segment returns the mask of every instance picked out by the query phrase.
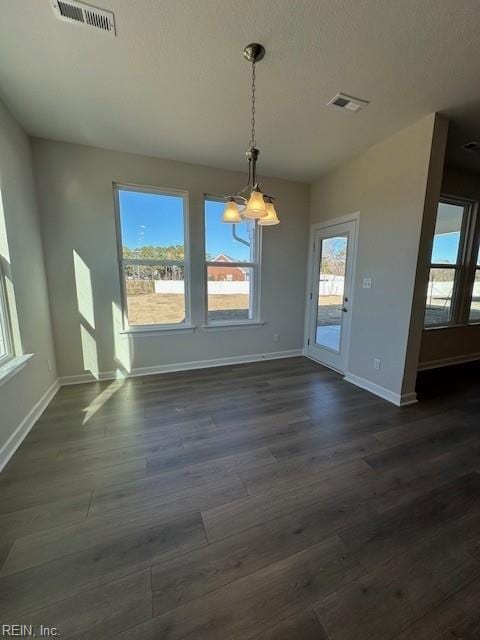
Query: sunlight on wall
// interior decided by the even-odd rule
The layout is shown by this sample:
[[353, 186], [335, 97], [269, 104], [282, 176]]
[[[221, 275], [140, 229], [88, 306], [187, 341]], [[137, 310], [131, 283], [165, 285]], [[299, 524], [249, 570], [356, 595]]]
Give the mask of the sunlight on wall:
[[73, 254], [77, 299], [78, 309], [83, 318], [87, 321], [91, 328], [95, 329], [93, 293], [90, 270], [82, 259], [74, 249]]
[[98, 357], [96, 343], [95, 339], [89, 332], [87, 328], [81, 324], [80, 329], [82, 348], [84, 369], [89, 371], [98, 379], [99, 370], [98, 363]]
[[133, 355], [132, 352], [132, 346], [127, 336], [121, 334], [123, 327], [123, 314], [121, 309], [116, 302], [112, 302], [113, 335], [114, 337], [114, 361], [118, 366], [116, 370], [116, 377], [120, 378], [128, 376], [131, 372], [131, 367]]
[[131, 372], [131, 346], [127, 336], [121, 334], [123, 327], [123, 316], [122, 311], [118, 304], [112, 301], [112, 328], [114, 343], [114, 363], [119, 366], [114, 370], [116, 379], [95, 398], [84, 410], [84, 414], [83, 424], [86, 424], [100, 409], [106, 405], [109, 401], [125, 384], [125, 380]]
[[98, 354], [95, 336], [95, 325], [93, 293], [90, 270], [78, 253], [74, 249], [73, 254], [73, 261], [78, 310], [80, 315], [80, 333], [83, 357], [83, 363], [84, 369], [91, 372], [97, 380], [99, 377], [99, 371]]

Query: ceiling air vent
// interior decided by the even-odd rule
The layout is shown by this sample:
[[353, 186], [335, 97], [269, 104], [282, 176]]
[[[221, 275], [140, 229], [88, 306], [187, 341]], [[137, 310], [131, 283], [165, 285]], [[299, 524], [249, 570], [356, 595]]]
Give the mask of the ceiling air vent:
[[471, 141], [461, 146], [463, 149], [470, 152], [479, 152], [480, 150], [480, 143], [475, 141]]
[[352, 112], [357, 112], [369, 104], [368, 101], [352, 97], [341, 93], [339, 93], [326, 104], [329, 106], [341, 109]]
[[115, 36], [115, 28], [114, 13], [100, 9], [75, 0], [52, 0], [52, 5], [58, 18], [70, 22], [81, 23], [87, 26], [97, 29]]

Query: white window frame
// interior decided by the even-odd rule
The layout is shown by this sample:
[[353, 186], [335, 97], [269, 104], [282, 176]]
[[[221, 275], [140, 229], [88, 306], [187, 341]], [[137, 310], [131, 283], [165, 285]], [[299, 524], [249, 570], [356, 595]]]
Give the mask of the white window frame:
[[13, 339], [12, 335], [8, 304], [6, 293], [5, 280], [1, 265], [0, 263], [0, 330], [5, 346], [6, 354], [0, 354], [0, 366], [4, 365], [14, 359]]
[[[121, 291], [121, 298], [123, 321], [123, 329], [125, 333], [164, 332], [190, 331], [194, 328], [191, 323], [190, 273], [189, 232], [189, 200], [187, 191], [170, 189], [170, 188], [148, 186], [120, 183], [113, 183], [114, 195], [117, 242], [117, 250]], [[183, 261], [176, 260], [146, 259], [123, 259], [123, 249], [119, 195], [119, 191], [128, 191], [158, 195], [174, 196], [183, 198], [184, 255]], [[166, 323], [146, 325], [138, 325], [130, 326], [128, 320], [128, 303], [124, 271], [124, 267], [130, 264], [139, 264], [147, 266], [171, 266], [183, 264], [184, 270], [184, 281], [185, 317], [184, 321], [180, 323]]]
[[473, 286], [473, 280], [475, 276], [475, 266], [473, 262], [476, 257], [475, 247], [478, 246], [478, 204], [471, 200], [464, 198], [442, 194], [438, 203], [450, 204], [463, 207], [464, 211], [457, 260], [456, 264], [431, 262], [429, 270], [435, 268], [454, 270], [454, 285], [451, 302], [451, 317], [448, 322], [440, 323], [424, 323], [424, 329], [430, 331], [469, 324], [478, 324], [478, 321], [469, 321], [469, 312]]
[[477, 202], [472, 204], [472, 208], [470, 224], [469, 253], [469, 259], [467, 263], [466, 286], [466, 296], [464, 308], [464, 312], [467, 324], [476, 325], [480, 325], [480, 319], [472, 319], [470, 316], [471, 306], [476, 275], [480, 270], [480, 220], [479, 203]]
[[[254, 243], [255, 241], [254, 252], [255, 260], [251, 262], [233, 261], [235, 262], [218, 262], [206, 260], [206, 251], [207, 243], [205, 219], [205, 206], [207, 201], [220, 202], [224, 201], [217, 197], [204, 193], [203, 208], [204, 262], [205, 286], [204, 290], [205, 318], [204, 328], [224, 328], [240, 326], [255, 326], [264, 324], [260, 316], [261, 290], [262, 239], [262, 228], [256, 221], [255, 224]], [[252, 291], [252, 318], [241, 320], [209, 321], [208, 316], [208, 267], [221, 267], [227, 265], [230, 267], [251, 268], [253, 282]]]

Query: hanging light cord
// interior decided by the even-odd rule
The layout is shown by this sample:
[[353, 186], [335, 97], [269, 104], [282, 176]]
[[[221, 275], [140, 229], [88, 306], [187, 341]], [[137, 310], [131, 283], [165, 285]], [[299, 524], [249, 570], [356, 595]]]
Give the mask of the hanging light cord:
[[252, 107], [251, 112], [251, 132], [250, 147], [253, 148], [256, 146], [255, 131], [255, 111], [256, 89], [256, 71], [255, 60], [252, 63], [252, 99], [251, 103]]

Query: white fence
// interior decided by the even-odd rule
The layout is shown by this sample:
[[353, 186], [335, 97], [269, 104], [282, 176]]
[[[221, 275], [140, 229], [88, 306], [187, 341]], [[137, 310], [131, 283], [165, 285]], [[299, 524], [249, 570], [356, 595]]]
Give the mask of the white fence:
[[[247, 281], [218, 281], [208, 280], [208, 290], [209, 294], [225, 295], [244, 294], [246, 295], [250, 293], [251, 282]], [[343, 295], [344, 287], [344, 277], [328, 274], [323, 276], [319, 284], [319, 296], [328, 296]], [[184, 290], [184, 280], [155, 280], [155, 292], [160, 293], [183, 294]]]
[[[344, 277], [327, 274], [323, 274], [319, 283], [319, 296], [328, 296], [343, 295], [344, 287]], [[427, 303], [434, 299], [451, 297], [454, 285], [454, 281], [435, 281], [428, 284]], [[476, 281], [473, 288], [473, 297], [477, 298], [480, 297], [480, 282]]]
[[[248, 295], [250, 292], [250, 281], [208, 281], [208, 293], [211, 294], [225, 295], [242, 294]], [[170, 281], [155, 280], [155, 293], [159, 293], [184, 294], [184, 281]]]
[[[429, 283], [428, 288], [427, 298], [427, 302], [432, 298], [447, 298], [451, 296], [453, 291], [454, 285], [454, 281], [435, 281]], [[473, 288], [473, 297], [480, 297], [480, 282], [476, 281]]]
[[[250, 282], [246, 281], [208, 281], [208, 292], [211, 294], [226, 295], [241, 294], [250, 294]], [[344, 277], [335, 275], [323, 274], [319, 283], [319, 296], [332, 296], [343, 295], [344, 287]], [[429, 284], [428, 290], [427, 301], [433, 298], [445, 298], [450, 296], [453, 290], [453, 281], [436, 281]], [[162, 293], [183, 294], [184, 290], [184, 281], [174, 280], [163, 281], [161, 280], [155, 280], [155, 293]], [[475, 282], [473, 293], [473, 297], [480, 297], [480, 282]]]
[[339, 275], [325, 274], [320, 275], [319, 288], [319, 296], [342, 296], [344, 291], [344, 277]]

